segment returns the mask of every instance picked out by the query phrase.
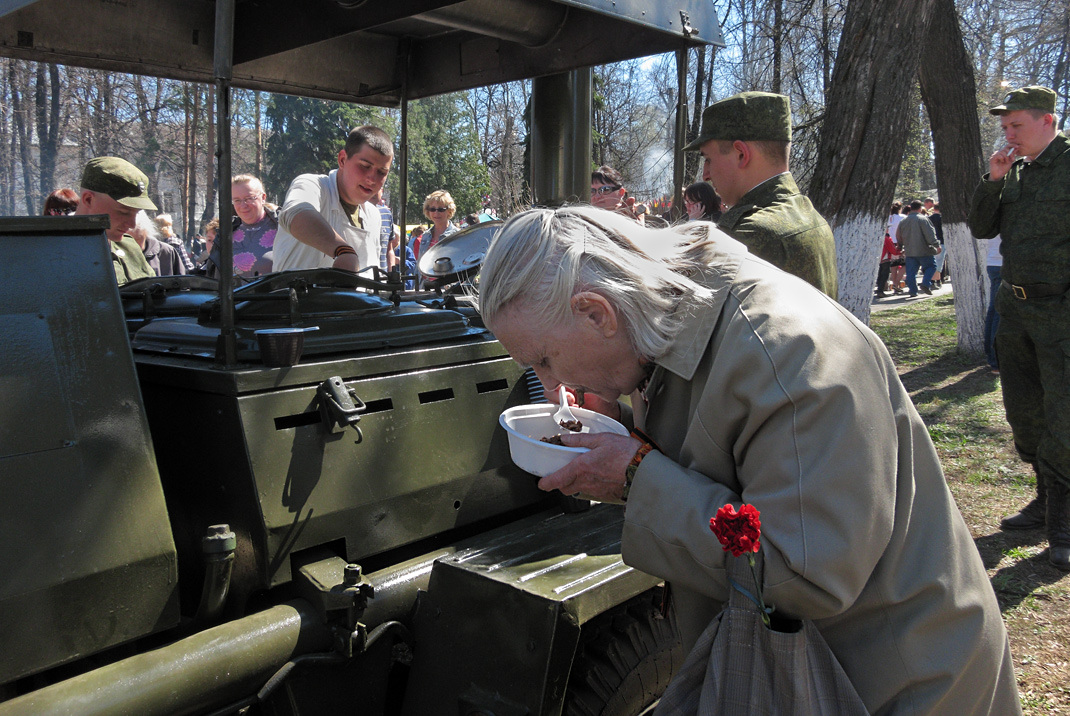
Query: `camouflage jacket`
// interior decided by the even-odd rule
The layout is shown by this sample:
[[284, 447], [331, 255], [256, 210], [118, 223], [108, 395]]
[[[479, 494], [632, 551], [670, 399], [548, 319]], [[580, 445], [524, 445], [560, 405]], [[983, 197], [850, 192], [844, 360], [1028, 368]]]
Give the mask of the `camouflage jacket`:
[[750, 190], [717, 222], [720, 228], [747, 246], [751, 252], [782, 269], [805, 280], [835, 300], [838, 296], [838, 284], [834, 237], [828, 223], [817, 212], [808, 198], [800, 192], [790, 173], [785, 173], [768, 180]]
[[1020, 159], [1013, 164], [1005, 177], [998, 181], [989, 181], [987, 173], [974, 193], [968, 220], [969, 229], [979, 238], [991, 238], [998, 234], [1002, 237], [1002, 278], [1012, 284], [1059, 283], [1070, 281], [1070, 138], [1061, 131], [1044, 151], [1031, 162]]
[[121, 286], [131, 281], [156, 275], [146, 258], [142, 250], [133, 238], [128, 235], [124, 234], [120, 242], [108, 241], [117, 284]]

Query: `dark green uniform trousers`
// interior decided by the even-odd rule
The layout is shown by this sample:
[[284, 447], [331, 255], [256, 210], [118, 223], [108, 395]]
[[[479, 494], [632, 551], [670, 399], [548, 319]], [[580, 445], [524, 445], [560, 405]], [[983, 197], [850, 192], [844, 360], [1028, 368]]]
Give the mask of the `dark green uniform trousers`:
[[1070, 486], [1070, 293], [1054, 297], [1020, 300], [1005, 286], [997, 294], [997, 307], [1000, 317], [995, 343], [1000, 369], [1006, 415], [1012, 429], [1015, 445], [1022, 459], [1035, 465], [1038, 475]]

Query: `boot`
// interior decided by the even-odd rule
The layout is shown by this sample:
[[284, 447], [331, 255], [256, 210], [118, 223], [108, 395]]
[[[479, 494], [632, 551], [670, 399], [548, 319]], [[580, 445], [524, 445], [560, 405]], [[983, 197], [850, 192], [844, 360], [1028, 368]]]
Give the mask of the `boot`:
[[1045, 527], [1047, 491], [1044, 478], [1038, 473], [1036, 477], [1037, 487], [1037, 497], [1017, 513], [1011, 516], [1006, 517], [1001, 520], [1001, 529], [1010, 530], [1024, 530], [1039, 529]]
[[1058, 480], [1050, 480], [1048, 487], [1047, 520], [1047, 533], [1049, 544], [1049, 562], [1063, 571], [1070, 571], [1070, 498], [1070, 487]]

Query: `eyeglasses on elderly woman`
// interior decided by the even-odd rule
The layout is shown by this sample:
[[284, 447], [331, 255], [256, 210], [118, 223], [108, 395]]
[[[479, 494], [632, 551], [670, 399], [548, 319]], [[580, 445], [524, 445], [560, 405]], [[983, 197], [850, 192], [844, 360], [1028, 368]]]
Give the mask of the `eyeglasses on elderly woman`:
[[428, 207], [426, 210], [427, 212], [432, 213], [448, 212], [449, 211], [448, 207]]

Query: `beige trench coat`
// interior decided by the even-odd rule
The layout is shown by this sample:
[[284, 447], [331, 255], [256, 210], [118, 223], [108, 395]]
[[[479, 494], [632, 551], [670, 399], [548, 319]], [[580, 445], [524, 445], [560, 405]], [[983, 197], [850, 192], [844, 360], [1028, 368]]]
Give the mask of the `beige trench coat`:
[[688, 650], [727, 598], [723, 551], [707, 525], [724, 503], [752, 503], [761, 512], [765, 601], [788, 615], [814, 620], [872, 714], [879, 716], [1007, 716], [1021, 713], [1006, 632], [993, 591], [970, 534], [948, 490], [933, 445], [881, 341], [840, 306], [808, 284], [747, 253], [742, 245], [726, 236], [718, 240], [721, 252], [704, 281], [715, 293], [711, 305], [686, 304], [687, 325], [654, 372], [643, 396], [633, 395], [634, 419], [662, 447], [645, 458], [636, 473], [627, 506], [622, 549], [627, 564], [669, 581], [685, 646]]

